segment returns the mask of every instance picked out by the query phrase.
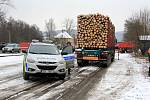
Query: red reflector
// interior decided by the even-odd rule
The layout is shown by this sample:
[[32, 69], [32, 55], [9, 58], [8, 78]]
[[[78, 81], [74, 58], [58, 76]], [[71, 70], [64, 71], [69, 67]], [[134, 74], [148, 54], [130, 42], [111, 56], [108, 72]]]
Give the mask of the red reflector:
[[109, 53], [105, 52], [102, 52], [103, 55], [107, 55]]

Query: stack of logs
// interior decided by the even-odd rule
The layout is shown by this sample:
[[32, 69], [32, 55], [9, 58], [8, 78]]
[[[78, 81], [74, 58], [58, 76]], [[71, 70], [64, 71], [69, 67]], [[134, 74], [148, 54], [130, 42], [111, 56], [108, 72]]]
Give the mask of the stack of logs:
[[115, 37], [114, 35], [115, 29], [114, 25], [112, 24], [109, 18], [109, 17], [101, 15], [102, 14], [91, 14], [87, 15], [79, 15], [77, 19], [78, 20], [77, 33], [78, 31], [77, 38], [77, 47], [80, 48], [106, 48], [111, 47], [115, 45], [114, 41]]

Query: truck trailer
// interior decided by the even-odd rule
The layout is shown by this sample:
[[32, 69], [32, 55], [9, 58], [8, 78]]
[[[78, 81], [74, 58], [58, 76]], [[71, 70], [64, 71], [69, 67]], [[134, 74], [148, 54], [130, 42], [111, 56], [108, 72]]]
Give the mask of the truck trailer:
[[115, 40], [116, 42], [115, 33], [115, 28], [110, 19], [108, 16], [105, 16], [101, 14], [90, 14], [88, 15], [79, 15], [77, 18], [77, 47], [76, 51], [77, 59], [78, 66], [84, 66], [88, 64], [90, 60], [91, 61], [98, 62], [98, 65], [104, 64], [103, 65], [107, 66], [114, 60], [115, 52]]

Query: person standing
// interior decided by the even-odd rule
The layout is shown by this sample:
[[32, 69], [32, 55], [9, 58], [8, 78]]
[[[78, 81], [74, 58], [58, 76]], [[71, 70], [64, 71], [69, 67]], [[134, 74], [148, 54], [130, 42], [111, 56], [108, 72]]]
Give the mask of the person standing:
[[[67, 44], [62, 50], [62, 54], [67, 55], [65, 56], [68, 57], [66, 61], [67, 69], [68, 69], [68, 73], [69, 75], [71, 71], [71, 67], [70, 64], [71, 66], [70, 62], [73, 61], [72, 63], [74, 64], [74, 60], [72, 60], [72, 54], [73, 54], [75, 49], [73, 47], [71, 44], [71, 42], [67, 42]], [[64, 53], [65, 53], [66, 54], [64, 54]], [[73, 64], [73, 66], [74, 66], [74, 65]]]
[[148, 54], [149, 66], [149, 77], [150, 75], [150, 47], [148, 50]]
[[148, 59], [150, 63], [150, 47], [148, 50]]

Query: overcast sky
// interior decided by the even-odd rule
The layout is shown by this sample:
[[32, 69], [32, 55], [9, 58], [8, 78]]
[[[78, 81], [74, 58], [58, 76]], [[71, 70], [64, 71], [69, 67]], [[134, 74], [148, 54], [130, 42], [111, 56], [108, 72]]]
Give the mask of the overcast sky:
[[8, 12], [8, 16], [11, 16], [15, 18], [15, 19], [19, 19], [24, 21], [31, 25], [34, 24], [35, 24], [41, 29], [39, 30], [45, 31], [45, 21], [52, 17], [54, 20], [56, 24], [57, 29], [62, 29], [62, 23], [63, 23], [65, 18], [69, 18], [74, 19], [75, 23], [77, 19], [76, 20], [77, 15], [83, 14], [96, 13], [100, 13], [109, 16], [114, 24], [115, 24], [116, 30], [117, 31], [123, 31], [124, 29], [124, 21], [131, 16], [133, 12], [139, 11], [140, 9], [149, 8], [150, 10], [150, 0], [12, 0], [12, 4], [14, 5], [15, 9], [11, 8], [9, 8]]

